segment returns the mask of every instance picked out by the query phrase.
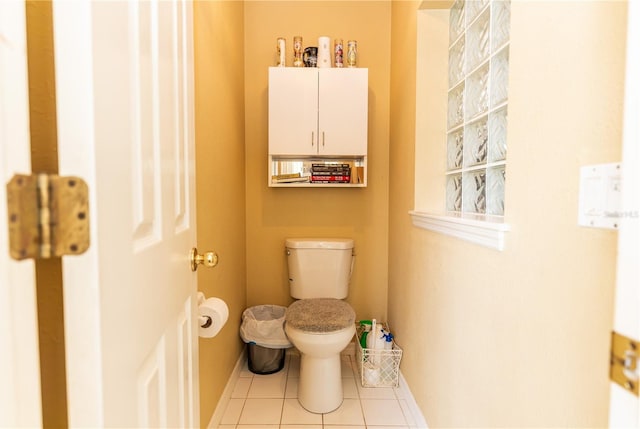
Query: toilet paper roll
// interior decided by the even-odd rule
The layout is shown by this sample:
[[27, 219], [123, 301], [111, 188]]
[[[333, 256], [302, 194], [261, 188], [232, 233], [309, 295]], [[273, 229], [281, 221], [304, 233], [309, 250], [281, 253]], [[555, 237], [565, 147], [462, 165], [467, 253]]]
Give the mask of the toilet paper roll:
[[323, 36], [318, 38], [318, 42], [317, 63], [317, 67], [324, 68], [331, 67], [331, 57], [330, 38]]
[[218, 298], [213, 297], [205, 300], [198, 307], [200, 325], [199, 330], [199, 336], [203, 338], [211, 338], [217, 335], [222, 328], [226, 323], [228, 319], [229, 313], [228, 307], [224, 301]]

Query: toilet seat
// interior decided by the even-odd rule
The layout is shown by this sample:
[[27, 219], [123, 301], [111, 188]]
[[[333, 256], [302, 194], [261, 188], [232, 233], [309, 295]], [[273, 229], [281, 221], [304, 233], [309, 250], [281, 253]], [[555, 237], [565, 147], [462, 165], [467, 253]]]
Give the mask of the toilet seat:
[[349, 304], [341, 300], [333, 298], [314, 298], [310, 299], [304, 299], [296, 301], [289, 306], [285, 313], [285, 320], [288, 325], [303, 332], [318, 334], [327, 334], [345, 329], [355, 325], [355, 312]]

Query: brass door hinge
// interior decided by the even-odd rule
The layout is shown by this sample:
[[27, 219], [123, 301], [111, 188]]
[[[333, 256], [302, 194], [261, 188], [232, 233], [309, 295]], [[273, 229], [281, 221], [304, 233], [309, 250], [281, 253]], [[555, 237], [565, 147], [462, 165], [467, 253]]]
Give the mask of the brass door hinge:
[[640, 343], [637, 341], [624, 336], [614, 331], [612, 335], [610, 367], [610, 379], [614, 382], [637, 396], [639, 395], [639, 382], [638, 361], [640, 349]]
[[19, 260], [57, 257], [65, 255], [76, 255], [85, 252], [89, 246], [88, 188], [86, 183], [78, 177], [63, 177], [45, 174], [22, 175], [16, 174], [7, 185], [7, 198], [10, 254], [13, 259]]

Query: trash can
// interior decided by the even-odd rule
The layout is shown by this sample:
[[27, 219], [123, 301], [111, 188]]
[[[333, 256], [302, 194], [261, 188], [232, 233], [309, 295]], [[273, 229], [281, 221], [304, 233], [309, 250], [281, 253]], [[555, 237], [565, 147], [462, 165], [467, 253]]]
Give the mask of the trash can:
[[280, 371], [284, 366], [286, 348], [292, 347], [284, 332], [284, 318], [286, 307], [274, 305], [261, 305], [248, 308], [242, 313], [242, 323], [240, 329], [240, 335], [244, 342], [248, 344], [248, 366], [250, 371], [257, 374], [270, 374]]

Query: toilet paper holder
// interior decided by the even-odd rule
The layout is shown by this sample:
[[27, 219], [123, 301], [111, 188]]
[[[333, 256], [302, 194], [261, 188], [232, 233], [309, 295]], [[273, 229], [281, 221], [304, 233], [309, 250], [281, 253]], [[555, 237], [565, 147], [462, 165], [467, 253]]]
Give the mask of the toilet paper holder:
[[[212, 325], [213, 321], [211, 317], [206, 315], [199, 315], [198, 318], [199, 322], [199, 326], [202, 328], [208, 328]], [[198, 292], [197, 295], [197, 301], [198, 305], [200, 305], [206, 300], [205, 296], [202, 292]]]
[[199, 316], [199, 321], [200, 327], [205, 328], [207, 328], [211, 326], [212, 324], [212, 318], [208, 316]]

